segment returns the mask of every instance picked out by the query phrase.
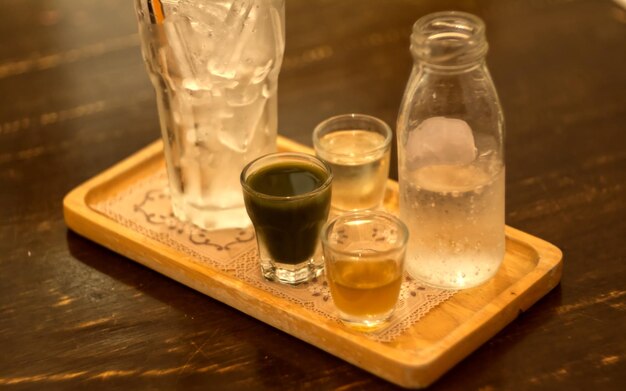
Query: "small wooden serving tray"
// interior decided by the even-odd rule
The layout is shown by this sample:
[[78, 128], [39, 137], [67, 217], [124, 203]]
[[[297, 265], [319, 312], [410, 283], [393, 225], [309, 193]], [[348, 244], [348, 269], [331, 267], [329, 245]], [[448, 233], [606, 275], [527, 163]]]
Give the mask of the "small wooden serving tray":
[[[64, 198], [64, 215], [67, 226], [80, 234], [152, 269], [341, 358], [376, 375], [402, 386], [412, 388], [426, 387], [494, 335], [558, 284], [562, 273], [562, 253], [557, 247], [545, 241], [510, 227], [506, 227], [506, 257], [497, 275], [487, 283], [476, 288], [461, 291], [429, 312], [402, 335], [390, 343], [378, 342], [364, 335], [349, 333], [329, 320], [295, 304], [249, 285], [232, 276], [194, 262], [175, 249], [153, 240], [114, 221], [93, 209], [94, 205], [120, 192], [138, 180], [151, 174], [163, 167], [162, 143], [157, 141], [74, 189]], [[397, 182], [389, 181], [385, 202], [387, 209], [397, 209]], [[311, 153], [311, 149], [279, 136], [278, 149]]]

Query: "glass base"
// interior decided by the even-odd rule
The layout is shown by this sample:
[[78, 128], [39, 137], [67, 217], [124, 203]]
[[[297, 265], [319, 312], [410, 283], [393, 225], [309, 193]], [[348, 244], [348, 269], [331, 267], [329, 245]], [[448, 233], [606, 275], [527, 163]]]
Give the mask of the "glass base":
[[177, 218], [182, 221], [187, 221], [201, 228], [209, 230], [236, 228], [244, 228], [250, 226], [251, 222], [244, 206], [225, 209], [211, 208], [199, 208], [189, 204], [178, 204], [172, 201], [172, 211]]
[[356, 212], [364, 212], [383, 211], [385, 210], [383, 204], [381, 203], [377, 205], [369, 208], [361, 208], [345, 209], [337, 208], [331, 204], [329, 215], [329, 221], [333, 218], [347, 213]]
[[390, 318], [395, 308], [393, 308], [387, 312], [378, 315], [360, 316], [356, 316], [345, 313], [341, 311], [338, 311], [340, 320], [346, 325], [352, 328], [362, 331], [373, 331], [382, 328], [387, 325]]
[[269, 261], [265, 260], [261, 260], [261, 271], [263, 276], [268, 280], [283, 284], [296, 285], [307, 282], [320, 275], [323, 271], [323, 263], [313, 258], [295, 265]]
[[495, 268], [495, 270], [489, 274], [481, 277], [480, 279], [468, 279], [449, 277], [446, 279], [441, 277], [439, 281], [449, 281], [446, 283], [437, 283], [411, 271], [407, 270], [408, 274], [425, 286], [438, 289], [447, 290], [461, 290], [474, 288], [482, 285], [492, 280], [499, 268]]

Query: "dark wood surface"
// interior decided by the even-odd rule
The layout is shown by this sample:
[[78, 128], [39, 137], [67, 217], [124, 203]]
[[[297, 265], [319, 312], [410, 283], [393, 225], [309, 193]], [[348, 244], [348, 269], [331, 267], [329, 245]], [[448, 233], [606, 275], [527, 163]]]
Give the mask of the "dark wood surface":
[[[1, 0], [0, 13], [0, 389], [225, 389], [240, 390], [309, 389], [395, 389], [393, 385], [103, 248], [67, 230], [63, 221], [61, 200], [69, 190], [159, 137], [154, 94], [142, 62], [131, 0]], [[279, 88], [279, 124], [282, 134], [309, 145], [312, 126], [330, 115], [349, 112], [367, 112], [394, 124], [412, 60], [407, 49], [411, 23], [428, 12], [452, 8], [474, 12], [486, 20], [491, 50], [487, 59], [503, 104], [507, 125], [507, 223], [558, 245], [566, 255], [562, 284], [434, 384], [432, 390], [509, 390], [516, 389], [619, 390], [626, 384], [626, 34], [626, 10], [613, 1], [540, 0], [446, 1], [389, 0], [287, 0], [287, 47]]]

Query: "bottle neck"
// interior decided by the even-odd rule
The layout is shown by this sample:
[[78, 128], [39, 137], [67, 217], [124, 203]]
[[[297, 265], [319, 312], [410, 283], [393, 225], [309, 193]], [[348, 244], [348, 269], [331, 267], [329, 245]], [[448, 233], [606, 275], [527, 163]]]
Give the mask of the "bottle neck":
[[425, 71], [441, 73], [465, 73], [483, 66], [488, 47], [485, 35], [485, 27], [483, 21], [474, 15], [462, 12], [450, 11], [452, 12], [441, 12], [428, 15], [418, 20], [413, 27], [413, 32], [411, 36], [411, 51], [416, 61]]
[[441, 66], [424, 62], [418, 62], [416, 65], [418, 71], [425, 73], [429, 73], [439, 75], [459, 75], [479, 71], [483, 71], [486, 64], [485, 63], [484, 59], [474, 63], [461, 65], [457, 66]]

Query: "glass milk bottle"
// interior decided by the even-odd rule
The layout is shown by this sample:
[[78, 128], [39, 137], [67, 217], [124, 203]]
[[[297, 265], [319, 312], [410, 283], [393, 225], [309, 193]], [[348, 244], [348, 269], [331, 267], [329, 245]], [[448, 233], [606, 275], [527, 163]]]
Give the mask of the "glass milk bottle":
[[403, 99], [397, 125], [400, 201], [400, 217], [409, 226], [410, 237], [406, 258], [406, 268], [410, 275], [428, 285], [449, 289], [469, 288], [484, 283], [497, 272], [505, 253], [504, 214], [505, 181], [503, 116], [497, 94], [485, 62], [488, 46], [485, 36], [485, 25], [481, 19], [471, 14], [460, 12], [441, 12], [424, 16], [415, 23], [411, 38], [411, 50], [415, 63]]

